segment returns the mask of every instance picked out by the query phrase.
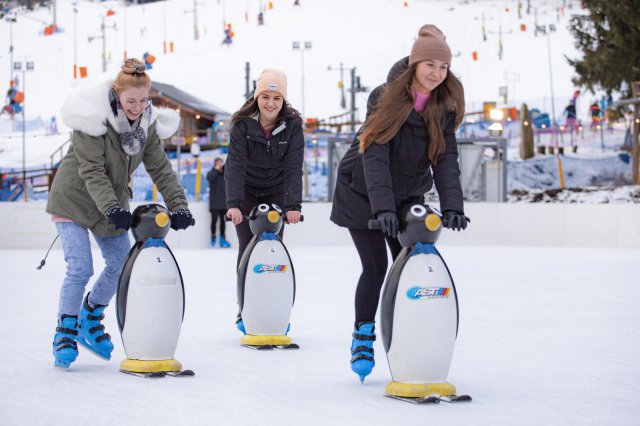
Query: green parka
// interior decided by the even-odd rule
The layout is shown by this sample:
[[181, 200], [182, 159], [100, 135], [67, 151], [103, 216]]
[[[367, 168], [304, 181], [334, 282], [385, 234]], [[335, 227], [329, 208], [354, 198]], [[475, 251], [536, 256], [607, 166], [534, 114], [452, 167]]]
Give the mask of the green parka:
[[62, 118], [64, 123], [73, 130], [70, 149], [62, 161], [54, 179], [46, 208], [47, 213], [69, 219], [101, 236], [121, 235], [125, 230], [116, 230], [104, 215], [112, 208], [118, 206], [129, 210], [129, 200], [132, 196], [131, 177], [141, 161], [162, 195], [167, 208], [171, 211], [181, 208], [188, 208], [187, 200], [161, 144], [161, 140], [174, 134], [179, 124], [179, 115], [175, 110], [153, 108], [146, 142], [138, 154], [131, 156], [127, 155], [122, 148], [115, 118], [108, 103], [108, 92], [112, 82], [100, 86], [69, 97], [62, 109]]

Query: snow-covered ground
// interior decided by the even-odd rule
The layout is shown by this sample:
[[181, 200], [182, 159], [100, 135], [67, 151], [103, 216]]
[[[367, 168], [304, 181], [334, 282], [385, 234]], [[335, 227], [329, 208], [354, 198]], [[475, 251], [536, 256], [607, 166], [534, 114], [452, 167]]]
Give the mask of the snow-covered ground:
[[[246, 425], [350, 425], [427, 424], [508, 426], [519, 425], [636, 425], [640, 410], [636, 400], [640, 378], [640, 300], [638, 250], [560, 248], [443, 246], [439, 247], [455, 278], [460, 304], [460, 330], [449, 378], [459, 391], [473, 396], [474, 402], [459, 405], [415, 406], [381, 396], [390, 377], [381, 340], [376, 341], [377, 366], [363, 385], [349, 367], [354, 288], [360, 268], [356, 253], [351, 247], [297, 247], [290, 251], [297, 274], [297, 298], [293, 313], [291, 335], [302, 348], [297, 351], [256, 352], [239, 346], [240, 333], [234, 328], [236, 292], [234, 270], [236, 250], [177, 250], [175, 254], [182, 270], [186, 291], [186, 313], [176, 358], [197, 374], [192, 378], [142, 379], [117, 372], [124, 355], [112, 304], [107, 310], [106, 326], [116, 345], [111, 362], [104, 362], [84, 350], [68, 372], [54, 367], [51, 349], [60, 283], [65, 271], [61, 251], [53, 251], [42, 271], [34, 269], [44, 253], [40, 250], [1, 250], [3, 281], [0, 291], [1, 333], [0, 357], [6, 366], [0, 380], [0, 425], [52, 425], [75, 424], [109, 425], [196, 424]], [[103, 261], [95, 260], [96, 271], [101, 271]], [[434, 324], [416, 324], [417, 329]]]

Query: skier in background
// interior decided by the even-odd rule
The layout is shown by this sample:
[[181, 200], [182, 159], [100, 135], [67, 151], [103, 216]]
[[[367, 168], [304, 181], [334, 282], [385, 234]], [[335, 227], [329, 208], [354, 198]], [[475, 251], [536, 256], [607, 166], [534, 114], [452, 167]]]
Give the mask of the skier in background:
[[590, 107], [591, 121], [591, 129], [594, 130], [600, 124], [601, 120], [601, 113], [602, 111], [599, 105], [597, 100], [596, 99]]
[[577, 115], [576, 114], [576, 109], [574, 101], [570, 101], [564, 110], [564, 114], [566, 117], [565, 124], [565, 128], [572, 132], [575, 130], [577, 131], [576, 120]]
[[[208, 173], [206, 177], [209, 185], [209, 208], [212, 217], [210, 229], [211, 233], [211, 246], [215, 248], [216, 241], [222, 249], [232, 247], [225, 237], [225, 225], [226, 203], [225, 186], [223, 161], [220, 157], [214, 158], [214, 165]], [[216, 225], [219, 219], [219, 237], [216, 237]]]

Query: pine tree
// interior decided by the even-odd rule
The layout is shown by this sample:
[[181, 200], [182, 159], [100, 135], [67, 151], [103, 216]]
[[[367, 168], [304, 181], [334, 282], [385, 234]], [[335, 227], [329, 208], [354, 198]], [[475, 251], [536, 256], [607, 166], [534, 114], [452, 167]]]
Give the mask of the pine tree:
[[[602, 89], [609, 93], [619, 90], [623, 81], [629, 83], [640, 80], [640, 2], [636, 0], [582, 0], [583, 6], [588, 10], [588, 14], [572, 16], [569, 28], [576, 40], [576, 46], [583, 55], [580, 59], [567, 58], [569, 62], [575, 69], [577, 76], [573, 78], [573, 82], [580, 86], [585, 86], [593, 92], [597, 89]], [[629, 98], [631, 88], [622, 95]]]

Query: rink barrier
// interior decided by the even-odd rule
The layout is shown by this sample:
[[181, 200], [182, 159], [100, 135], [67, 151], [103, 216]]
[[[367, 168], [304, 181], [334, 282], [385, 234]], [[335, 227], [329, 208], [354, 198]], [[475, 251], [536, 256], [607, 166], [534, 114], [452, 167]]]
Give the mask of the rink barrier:
[[[480, 203], [465, 203], [465, 213], [473, 220], [465, 232], [444, 231], [439, 240], [439, 245], [494, 245], [623, 248], [640, 248], [640, 204]], [[45, 212], [45, 201], [0, 203], [0, 249], [42, 249], [43, 256], [57, 233], [50, 216]], [[284, 237], [287, 247], [322, 246], [349, 246], [353, 244], [348, 231], [329, 221], [331, 203], [320, 202], [316, 203], [303, 203], [304, 223], [285, 227]], [[196, 225], [183, 231], [171, 231], [165, 240], [172, 249], [204, 249], [219, 250], [210, 247], [210, 215], [207, 202], [192, 203], [188, 204], [196, 220]], [[233, 248], [237, 248], [237, 237], [232, 225], [227, 226], [227, 237]], [[34, 260], [34, 269], [37, 265], [39, 258]], [[131, 209], [142, 203], [133, 203]], [[54, 247], [60, 248], [59, 241]]]

